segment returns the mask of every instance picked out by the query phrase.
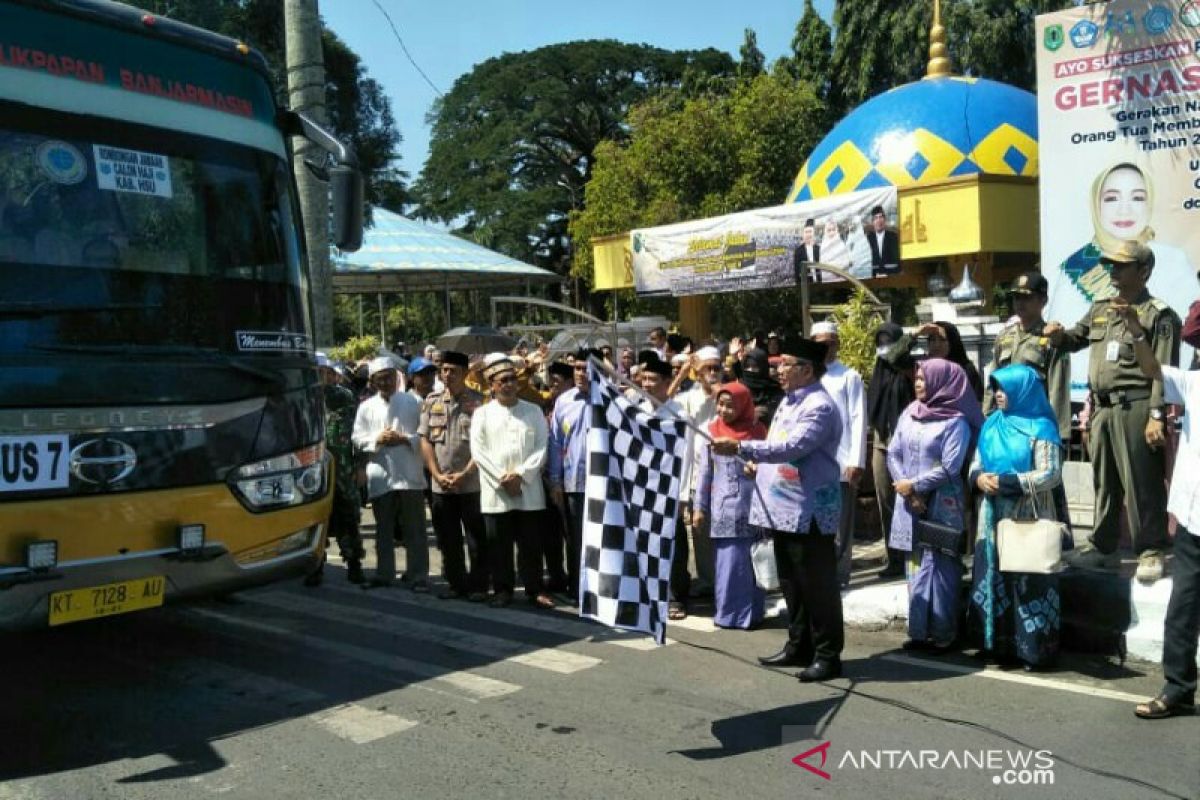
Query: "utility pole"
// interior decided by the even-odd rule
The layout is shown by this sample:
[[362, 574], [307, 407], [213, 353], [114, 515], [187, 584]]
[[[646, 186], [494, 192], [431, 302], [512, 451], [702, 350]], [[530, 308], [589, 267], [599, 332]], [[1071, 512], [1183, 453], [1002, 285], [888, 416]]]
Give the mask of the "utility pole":
[[[302, 138], [294, 138], [295, 160], [294, 166], [307, 244], [315, 344], [319, 346], [333, 345], [332, 272], [329, 255], [330, 204], [328, 183], [319, 179], [305, 164], [305, 159], [310, 157], [318, 164], [325, 164], [326, 154], [315, 145]], [[317, 0], [284, 0], [289, 105], [292, 110], [302, 112], [319, 124], [326, 124], [325, 99], [325, 77], [321, 36], [321, 26]]]

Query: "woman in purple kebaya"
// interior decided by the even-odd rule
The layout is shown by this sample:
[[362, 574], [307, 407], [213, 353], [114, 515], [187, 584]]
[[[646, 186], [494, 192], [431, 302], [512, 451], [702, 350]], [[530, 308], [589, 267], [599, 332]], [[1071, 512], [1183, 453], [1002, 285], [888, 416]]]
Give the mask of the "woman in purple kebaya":
[[963, 564], [959, 555], [917, 545], [916, 523], [923, 519], [961, 531], [965, 530], [966, 504], [962, 473], [984, 418], [965, 370], [950, 361], [936, 358], [921, 362], [914, 385], [916, 399], [902, 412], [888, 450], [888, 466], [898, 498], [892, 521], [888, 546], [909, 553], [908, 568], [910, 603], [906, 649], [930, 649], [940, 653], [950, 648], [957, 637]]
[[[749, 524], [751, 503], [755, 490], [755, 468], [735, 457], [710, 453], [699, 460], [694, 505], [693, 522], [699, 529], [708, 518], [715, 559], [714, 612], [713, 623], [719, 627], [749, 629], [757, 627], [765, 616], [765, 593], [756, 585], [751, 556], [751, 549], [757, 533]], [[739, 382], [719, 386], [716, 397], [717, 418], [708, 426], [713, 439], [731, 438], [740, 442], [765, 439], [768, 430], [756, 417], [755, 408], [750, 390]]]

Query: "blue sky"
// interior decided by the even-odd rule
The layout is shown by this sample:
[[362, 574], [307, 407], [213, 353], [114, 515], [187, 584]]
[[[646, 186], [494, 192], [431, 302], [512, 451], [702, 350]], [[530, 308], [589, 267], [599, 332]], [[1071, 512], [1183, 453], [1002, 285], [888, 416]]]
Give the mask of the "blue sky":
[[[788, 52], [795, 25], [803, 11], [804, 0], [609, 0], [603, 3], [553, 0], [379, 0], [391, 17], [415, 61], [441, 91], [448, 91], [455, 80], [478, 63], [499, 54], [533, 49], [548, 44], [588, 38], [608, 38], [674, 49], [720, 48], [736, 56], [746, 27], [756, 30], [759, 46], [770, 62]], [[404, 55], [383, 15], [371, 0], [320, 0], [320, 10], [326, 22], [362, 59], [370, 75], [386, 89], [402, 137], [401, 166], [415, 179], [428, 153], [429, 130], [424, 118], [436, 96]], [[834, 0], [816, 0], [817, 10], [829, 20]]]

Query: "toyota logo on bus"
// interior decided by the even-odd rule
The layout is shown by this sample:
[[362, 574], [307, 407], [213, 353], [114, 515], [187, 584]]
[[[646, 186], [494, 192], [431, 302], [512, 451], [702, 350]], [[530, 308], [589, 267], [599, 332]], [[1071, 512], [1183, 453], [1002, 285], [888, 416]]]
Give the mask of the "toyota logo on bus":
[[116, 439], [105, 438], [88, 440], [79, 444], [71, 450], [69, 462], [71, 473], [80, 480], [88, 483], [104, 485], [119, 482], [132, 473], [137, 463], [137, 454], [131, 445]]

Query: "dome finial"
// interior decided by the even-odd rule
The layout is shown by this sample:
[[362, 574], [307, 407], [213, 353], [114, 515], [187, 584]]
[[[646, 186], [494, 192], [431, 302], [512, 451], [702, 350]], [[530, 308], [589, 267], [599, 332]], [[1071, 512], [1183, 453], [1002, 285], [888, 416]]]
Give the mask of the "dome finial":
[[940, 8], [940, 0], [933, 0], [934, 4], [933, 19], [930, 35], [929, 59], [926, 78], [935, 78], [948, 77], [952, 75], [952, 65], [947, 53], [945, 28], [941, 25]]

